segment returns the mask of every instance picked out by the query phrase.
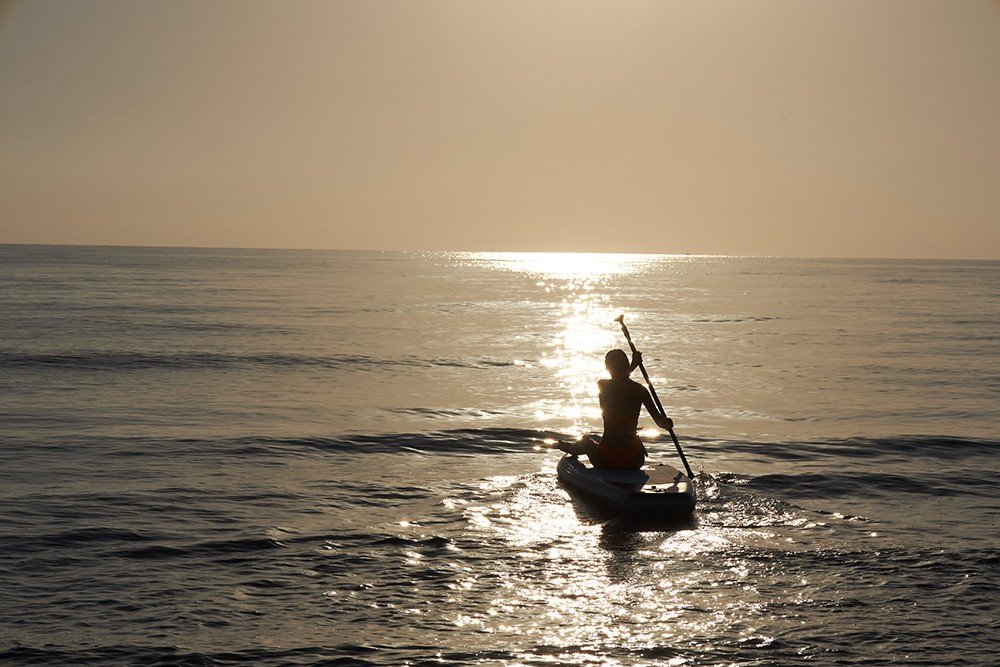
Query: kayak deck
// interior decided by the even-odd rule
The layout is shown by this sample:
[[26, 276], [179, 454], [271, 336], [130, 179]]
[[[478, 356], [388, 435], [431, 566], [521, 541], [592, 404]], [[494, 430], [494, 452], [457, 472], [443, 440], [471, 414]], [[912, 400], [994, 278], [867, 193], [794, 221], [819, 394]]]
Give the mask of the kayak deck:
[[665, 519], [689, 516], [694, 511], [696, 499], [694, 487], [688, 477], [670, 465], [662, 464], [647, 466], [640, 470], [613, 470], [597, 469], [585, 464], [574, 455], [566, 455], [559, 462], [557, 469], [558, 478], [564, 485], [590, 501], [622, 514]]

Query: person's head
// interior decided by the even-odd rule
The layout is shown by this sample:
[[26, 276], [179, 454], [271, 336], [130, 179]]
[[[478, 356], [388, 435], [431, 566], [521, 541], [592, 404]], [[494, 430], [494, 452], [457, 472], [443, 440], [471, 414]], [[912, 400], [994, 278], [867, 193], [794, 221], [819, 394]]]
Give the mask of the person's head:
[[607, 369], [613, 378], [618, 379], [628, 377], [630, 370], [630, 362], [628, 357], [624, 351], [620, 349], [613, 349], [608, 351], [605, 357], [605, 364]]

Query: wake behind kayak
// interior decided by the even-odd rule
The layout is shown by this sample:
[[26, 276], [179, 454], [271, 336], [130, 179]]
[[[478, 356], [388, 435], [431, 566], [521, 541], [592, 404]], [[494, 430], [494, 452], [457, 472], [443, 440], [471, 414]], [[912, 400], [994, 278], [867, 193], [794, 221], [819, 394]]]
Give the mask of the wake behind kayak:
[[672, 466], [665, 464], [650, 465], [638, 470], [618, 470], [598, 469], [587, 465], [571, 454], [563, 457], [557, 467], [558, 479], [573, 492], [591, 503], [619, 514], [654, 520], [680, 519], [691, 515], [695, 509], [696, 497], [694, 486], [689, 478]]

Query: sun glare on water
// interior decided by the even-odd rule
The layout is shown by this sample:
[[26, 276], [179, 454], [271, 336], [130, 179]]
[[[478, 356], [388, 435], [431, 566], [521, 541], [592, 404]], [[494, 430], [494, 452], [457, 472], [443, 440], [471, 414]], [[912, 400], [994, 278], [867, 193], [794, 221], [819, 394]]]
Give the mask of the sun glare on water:
[[[479, 609], [457, 615], [454, 625], [487, 635], [515, 632], [529, 643], [564, 649], [558, 656], [580, 664], [624, 664], [608, 658], [607, 649], [627, 645], [633, 650], [656, 650], [665, 644], [695, 646], [705, 638], [738, 630], [763, 642], [771, 639], [753, 634], [763, 608], [751, 581], [752, 563], [733, 556], [720, 571], [700, 567], [699, 560], [726, 551], [745, 539], [745, 528], [707, 525], [650, 532], [619, 530], [612, 521], [596, 520], [562, 488], [553, 484], [556, 456], [547, 457], [538, 473], [524, 476], [497, 475], [480, 483], [481, 498], [464, 510], [470, 533], [505, 543], [510, 558], [495, 564], [503, 583], [482, 600]], [[522, 275], [531, 298], [531, 332], [542, 345], [537, 361], [545, 387], [540, 398], [522, 406], [534, 420], [533, 427], [571, 437], [602, 428], [597, 380], [608, 377], [603, 357], [610, 348], [629, 349], [616, 318], [621, 315], [641, 329], [645, 313], [628, 310], [629, 274], [665, 268], [662, 256], [558, 253], [479, 253], [472, 259]], [[480, 574], [472, 572], [456, 588], [468, 592], [482, 586]], [[693, 590], [705, 607], [674, 603], [690, 597]], [[688, 664], [687, 658], [667, 655], [670, 666]], [[660, 432], [651, 426], [641, 433], [648, 438]]]
[[489, 252], [487, 253], [470, 253], [471, 258], [493, 264], [497, 268], [542, 276], [555, 279], [582, 279], [627, 274], [639, 271], [658, 255], [616, 253], [506, 252]]
[[497, 269], [525, 274], [538, 290], [537, 303], [551, 305], [552, 311], [544, 319], [544, 327], [556, 326], [544, 334], [549, 337], [549, 351], [539, 360], [542, 367], [549, 369], [556, 383], [547, 397], [534, 403], [532, 411], [537, 427], [578, 435], [600, 428], [601, 418], [597, 395], [597, 380], [606, 377], [603, 361], [604, 354], [611, 348], [627, 348], [620, 329], [613, 320], [625, 311], [615, 300], [611, 280], [649, 269], [651, 263], [664, 261], [662, 255], [603, 253], [551, 253], [496, 252], [469, 254], [469, 260], [486, 263]]

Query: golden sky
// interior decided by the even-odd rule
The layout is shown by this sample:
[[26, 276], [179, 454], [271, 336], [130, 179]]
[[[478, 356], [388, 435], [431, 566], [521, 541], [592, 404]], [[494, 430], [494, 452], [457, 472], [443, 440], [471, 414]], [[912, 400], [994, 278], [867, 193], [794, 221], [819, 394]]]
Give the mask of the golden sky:
[[524, 1], [262, 2], [253, 0], [145, 2], [33, 0], [0, 4], [0, 242], [327, 248], [592, 251], [840, 256], [1000, 258], [1000, 10], [987, 0]]

